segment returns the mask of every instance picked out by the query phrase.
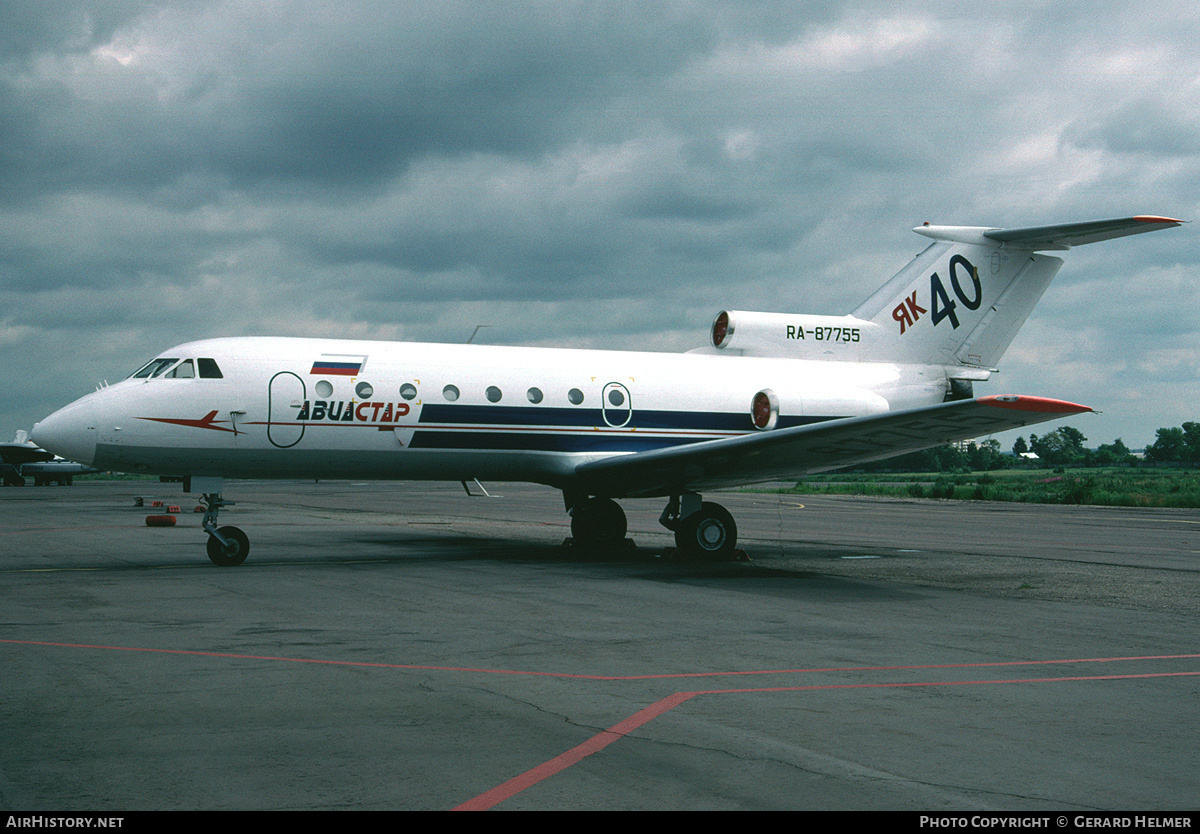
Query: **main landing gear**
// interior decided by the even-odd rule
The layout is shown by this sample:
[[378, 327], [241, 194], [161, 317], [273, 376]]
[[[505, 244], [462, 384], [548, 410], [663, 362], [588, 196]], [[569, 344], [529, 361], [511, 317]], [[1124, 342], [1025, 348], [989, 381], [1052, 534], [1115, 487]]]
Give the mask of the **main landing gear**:
[[234, 526], [217, 527], [217, 518], [220, 509], [226, 506], [232, 506], [235, 502], [227, 502], [218, 493], [205, 493], [202, 498], [206, 509], [201, 526], [208, 533], [207, 552], [211, 562], [222, 567], [230, 567], [242, 564], [247, 557], [249, 549], [248, 537], [242, 530]]
[[572, 538], [576, 544], [591, 549], [611, 549], [624, 545], [627, 529], [627, 520], [623, 510], [613, 499], [598, 497], [587, 497], [570, 506]]
[[659, 520], [662, 525], [675, 533], [676, 545], [682, 554], [689, 558], [712, 560], [725, 560], [733, 557], [737, 540], [737, 527], [732, 515], [722, 506], [713, 502], [702, 501], [701, 496], [695, 493], [685, 493], [671, 497]]
[[[736, 548], [737, 528], [732, 516], [722, 505], [703, 501], [697, 493], [684, 493], [671, 497], [659, 520], [662, 525], [675, 533], [676, 548], [687, 558], [711, 560], [732, 559]], [[620, 506], [612, 499], [601, 497], [586, 497], [573, 501], [567, 496], [568, 510], [571, 516], [572, 536], [575, 544], [592, 549], [612, 549], [624, 543], [627, 528], [626, 516]]]

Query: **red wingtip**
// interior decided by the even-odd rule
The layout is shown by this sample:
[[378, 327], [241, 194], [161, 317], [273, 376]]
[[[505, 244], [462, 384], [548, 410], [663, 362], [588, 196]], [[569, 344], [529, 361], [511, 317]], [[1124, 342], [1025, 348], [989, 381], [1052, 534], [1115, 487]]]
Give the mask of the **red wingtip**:
[[1181, 220], [1166, 217], [1158, 216], [1139, 215], [1132, 218], [1140, 222], [1160, 224], [1175, 224], [1179, 225], [1185, 222]]
[[1071, 414], [1089, 412], [1094, 411], [1090, 407], [1066, 401], [1040, 397], [1022, 396], [989, 396], [980, 398], [980, 402], [997, 407], [1026, 411], [1048, 413]]

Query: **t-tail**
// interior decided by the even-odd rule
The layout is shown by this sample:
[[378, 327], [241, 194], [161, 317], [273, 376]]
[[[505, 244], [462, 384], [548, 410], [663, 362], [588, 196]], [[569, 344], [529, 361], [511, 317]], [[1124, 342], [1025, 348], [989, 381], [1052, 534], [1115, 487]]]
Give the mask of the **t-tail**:
[[743, 354], [801, 358], [904, 362], [948, 366], [950, 379], [987, 379], [1063, 263], [1061, 258], [1040, 253], [1181, 225], [1182, 221], [1158, 216], [1140, 216], [1118, 219], [1018, 229], [924, 225], [913, 230], [935, 241], [848, 316], [821, 316], [723, 311], [713, 323], [712, 346]]
[[881, 340], [881, 344], [896, 360], [993, 370], [1063, 263], [1061, 258], [1037, 253], [1044, 250], [1067, 250], [1073, 246], [1180, 225], [1180, 221], [1162, 217], [1142, 216], [1128, 218], [1022, 229], [1004, 229], [924, 225], [913, 230], [936, 241], [855, 310], [851, 316], [874, 323], [894, 338]]

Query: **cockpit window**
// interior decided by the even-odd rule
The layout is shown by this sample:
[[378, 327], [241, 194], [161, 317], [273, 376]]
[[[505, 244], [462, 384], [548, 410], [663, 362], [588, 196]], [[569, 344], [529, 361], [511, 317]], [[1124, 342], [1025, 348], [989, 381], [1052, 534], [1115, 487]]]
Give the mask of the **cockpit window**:
[[222, 379], [223, 375], [216, 362], [211, 358], [185, 359], [181, 362], [178, 358], [156, 358], [132, 374], [129, 378], [141, 379], [158, 378], [189, 378]]
[[155, 378], [161, 375], [170, 367], [180, 360], [176, 359], [178, 358], [162, 359], [161, 364], [156, 368], [155, 368], [151, 374], [151, 378]]
[[165, 378], [172, 378], [189, 379], [194, 378], [195, 372], [192, 359], [185, 359], [165, 374]]
[[214, 359], [208, 358], [198, 358], [197, 362], [200, 378], [222, 379], [223, 375]]
[[130, 378], [149, 378], [160, 375], [163, 371], [170, 367], [180, 360], [177, 358], [159, 358], [153, 360], [134, 373]]

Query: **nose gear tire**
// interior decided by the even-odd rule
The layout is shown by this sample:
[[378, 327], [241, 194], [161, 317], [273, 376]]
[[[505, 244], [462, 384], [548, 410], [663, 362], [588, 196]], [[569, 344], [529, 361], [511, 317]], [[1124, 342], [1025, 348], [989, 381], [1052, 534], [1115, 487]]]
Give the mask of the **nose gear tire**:
[[248, 556], [249, 546], [248, 536], [238, 528], [233, 526], [225, 526], [218, 529], [218, 533], [228, 541], [228, 545], [223, 544], [214, 536], [210, 536], [207, 543], [208, 556], [213, 563], [221, 567], [231, 567], [241, 565]]

